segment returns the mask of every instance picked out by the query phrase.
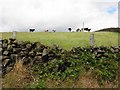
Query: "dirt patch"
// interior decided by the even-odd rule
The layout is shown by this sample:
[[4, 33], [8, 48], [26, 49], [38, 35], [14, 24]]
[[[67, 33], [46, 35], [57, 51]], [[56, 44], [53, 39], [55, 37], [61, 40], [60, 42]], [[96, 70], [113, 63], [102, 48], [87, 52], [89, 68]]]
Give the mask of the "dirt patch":
[[46, 81], [47, 87], [50, 88], [73, 88], [74, 84], [74, 81], [70, 79], [65, 79], [67, 80], [62, 81], [50, 79], [48, 78]]
[[47, 86], [49, 88], [117, 88], [118, 87], [115, 83], [115, 86], [113, 83], [109, 82], [105, 82], [104, 85], [99, 85], [97, 79], [93, 78], [92, 73], [90, 72], [86, 72], [84, 73], [81, 75], [80, 75], [78, 79], [74, 80], [72, 80], [68, 78], [66, 80], [62, 81], [60, 81], [60, 82], [55, 80], [49, 79], [46, 80]]
[[12, 71], [6, 75], [3, 79], [3, 88], [22, 88], [26, 86], [26, 84], [31, 82], [32, 81], [33, 81], [32, 75], [30, 73], [26, 68], [25, 65], [24, 67], [22, 61], [18, 61], [20, 62], [16, 63]]
[[75, 85], [76, 88], [99, 88], [99, 86], [96, 79], [94, 79], [89, 75], [84, 75], [86, 76], [79, 77], [79, 78]]
[[117, 88], [117, 85], [112, 84], [114, 83], [109, 82], [105, 82], [104, 85], [99, 85], [97, 79], [93, 78], [91, 73], [89, 72], [87, 73], [83, 76], [79, 77], [77, 81], [75, 82], [75, 86], [73, 87], [78, 88]]
[[49, 77], [46, 81], [48, 89], [49, 88], [57, 88], [56, 81], [52, 79], [49, 79]]

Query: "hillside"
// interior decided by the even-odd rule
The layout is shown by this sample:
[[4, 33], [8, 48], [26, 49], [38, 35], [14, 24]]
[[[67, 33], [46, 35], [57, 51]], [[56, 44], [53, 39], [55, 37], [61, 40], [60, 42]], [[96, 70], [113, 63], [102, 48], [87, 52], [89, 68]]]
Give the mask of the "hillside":
[[[43, 44], [51, 46], [54, 44], [56, 44], [65, 49], [70, 49], [75, 46], [79, 46], [84, 47], [90, 46], [90, 34], [94, 34], [95, 40], [95, 46], [118, 46], [118, 35], [120, 35], [119, 33], [109, 32], [96, 32], [92, 33], [88, 32], [54, 32], [56, 33], [52, 32], [31, 32], [33, 33], [27, 32], [17, 32], [17, 40], [22, 41], [27, 41], [36, 42], [34, 41], [41, 42]], [[4, 32], [6, 33], [2, 33], [2, 37], [3, 39], [7, 39], [12, 37], [12, 33], [8, 32]]]
[[95, 32], [104, 32], [102, 31], [109, 32], [120, 32], [120, 28], [104, 28], [106, 29], [102, 29]]

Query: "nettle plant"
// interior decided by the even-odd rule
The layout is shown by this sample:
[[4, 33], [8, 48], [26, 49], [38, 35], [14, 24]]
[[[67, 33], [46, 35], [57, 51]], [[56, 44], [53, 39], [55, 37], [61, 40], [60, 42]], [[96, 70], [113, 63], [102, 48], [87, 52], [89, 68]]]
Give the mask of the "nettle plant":
[[[83, 68], [84, 70], [85, 68], [86, 72], [92, 72], [94, 77], [95, 77], [99, 80], [97, 81], [112, 81], [112, 82], [117, 80], [118, 72], [118, 63], [120, 55], [120, 46], [114, 47], [106, 47], [102, 46], [98, 47], [74, 47], [70, 50], [65, 50], [61, 48], [57, 45], [49, 46], [44, 45], [38, 42], [32, 42], [26, 41], [18, 42], [14, 39], [9, 40], [11, 41], [5, 40], [3, 40], [2, 47], [2, 65], [3, 73], [4, 75], [10, 71], [15, 64], [16, 62], [15, 58], [17, 54], [23, 62], [23, 65], [29, 66], [31, 71], [33, 72], [33, 75], [39, 76], [40, 79], [43, 78], [49, 77], [53, 79], [59, 80], [63, 80], [69, 77], [69, 78], [73, 79], [77, 79], [82, 72]], [[32, 67], [32, 71], [31, 69]]]
[[55, 58], [54, 59], [40, 65], [38, 64], [34, 65], [33, 68], [34, 73], [37, 73], [41, 78], [50, 77], [57, 80], [64, 80], [69, 77], [69, 78], [73, 79], [77, 79], [79, 76], [83, 68], [88, 72], [90, 69], [92, 72], [94, 77], [96, 77], [100, 83], [100, 84], [104, 84], [101, 82], [106, 81], [112, 81], [112, 82], [117, 80], [117, 78], [118, 72], [117, 74], [118, 68], [118, 60], [119, 52], [115, 52], [118, 50], [108, 47], [98, 47], [90, 48], [92, 47], [86, 48], [76, 47], [75, 49], [75, 47], [69, 51], [59, 49], [59, 53], [57, 50], [59, 48], [55, 48], [51, 50], [55, 51], [53, 52], [59, 56]]

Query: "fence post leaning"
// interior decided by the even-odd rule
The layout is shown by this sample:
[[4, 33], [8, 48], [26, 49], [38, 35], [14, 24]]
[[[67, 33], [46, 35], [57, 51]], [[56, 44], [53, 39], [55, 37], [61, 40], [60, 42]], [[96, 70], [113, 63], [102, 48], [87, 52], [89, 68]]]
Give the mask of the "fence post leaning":
[[16, 33], [18, 32], [14, 31], [13, 32], [13, 39], [16, 39]]
[[93, 48], [94, 44], [94, 34], [91, 34], [90, 37], [90, 46], [92, 46]]

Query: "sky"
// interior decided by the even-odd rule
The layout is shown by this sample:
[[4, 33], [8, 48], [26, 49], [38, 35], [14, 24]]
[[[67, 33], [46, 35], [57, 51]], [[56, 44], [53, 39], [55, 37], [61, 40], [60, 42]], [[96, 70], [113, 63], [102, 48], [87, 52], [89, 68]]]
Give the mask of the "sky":
[[118, 27], [120, 27], [120, 2], [119, 0], [118, 9]]
[[35, 28], [37, 32], [38, 31], [43, 31], [47, 29], [51, 32], [54, 28], [57, 31], [67, 31], [67, 28], [71, 26], [72, 30], [76, 30], [78, 28], [82, 28], [83, 26], [83, 21], [85, 26], [83, 27], [87, 27], [91, 28], [92, 31], [95, 31], [104, 28], [114, 27], [118, 27], [118, 1], [120, 0], [0, 0], [0, 32], [4, 32], [19, 31], [23, 32], [24, 31], [29, 31], [30, 28]]

